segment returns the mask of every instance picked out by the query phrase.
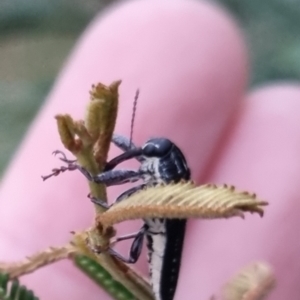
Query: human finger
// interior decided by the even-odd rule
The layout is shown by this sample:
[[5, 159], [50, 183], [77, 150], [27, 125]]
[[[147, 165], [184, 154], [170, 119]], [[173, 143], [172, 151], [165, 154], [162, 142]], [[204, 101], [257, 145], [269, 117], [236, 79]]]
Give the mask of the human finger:
[[299, 266], [298, 266], [300, 246], [297, 237], [297, 229], [300, 225], [299, 210], [299, 187], [298, 180], [300, 173], [300, 165], [298, 161], [300, 141], [300, 119], [299, 115], [300, 107], [300, 85], [294, 84], [278, 84], [258, 89], [251, 93], [244, 102], [240, 116], [227, 142], [222, 149], [220, 155], [216, 157], [215, 166], [208, 181], [221, 184], [225, 183], [233, 185], [238, 189], [254, 192], [261, 198], [269, 202], [269, 206], [265, 207], [265, 216], [261, 219], [256, 216], [246, 216], [245, 220], [193, 221], [189, 221], [184, 251], [178, 293], [175, 299], [181, 299], [187, 290], [193, 291], [189, 294], [189, 299], [207, 299], [233, 275], [244, 266], [251, 262], [259, 260], [265, 261], [273, 267], [277, 282], [277, 287], [272, 295], [272, 299], [297, 299], [298, 290]]
[[[209, 159], [234, 111], [245, 85], [247, 73], [244, 45], [239, 32], [231, 18], [218, 8], [205, 2], [183, 1], [171, 1], [167, 2], [155, 1], [127, 2], [99, 17], [85, 33], [59, 78], [45, 105], [35, 121], [7, 173], [2, 185], [1, 196], [3, 200], [0, 220], [1, 228], [1, 252], [3, 258], [15, 259], [51, 245], [63, 244], [71, 238], [69, 232], [90, 226], [92, 218], [92, 206], [87, 203], [86, 195], [87, 191], [86, 184], [80, 175], [75, 173], [61, 176], [43, 184], [39, 176], [52, 169], [56, 161], [49, 158], [51, 152], [60, 146], [53, 118], [54, 114], [67, 112], [81, 119], [86, 101], [88, 90], [91, 84], [99, 81], [106, 83], [121, 78], [123, 82], [120, 89], [120, 112], [116, 130], [122, 133], [126, 132], [129, 127], [133, 96], [137, 87], [141, 89], [141, 95], [136, 122], [135, 139], [140, 142], [152, 135], [166, 135], [182, 146], [196, 174], [200, 174]], [[44, 299], [78, 298], [94, 296], [98, 298], [103, 292], [98, 290], [95, 286], [84, 281], [83, 276], [65, 261], [42, 270], [28, 277], [26, 281]], [[200, 145], [203, 150], [201, 160], [197, 149]], [[51, 285], [43, 284], [51, 276]], [[195, 161], [199, 163], [198, 167], [194, 168]]]

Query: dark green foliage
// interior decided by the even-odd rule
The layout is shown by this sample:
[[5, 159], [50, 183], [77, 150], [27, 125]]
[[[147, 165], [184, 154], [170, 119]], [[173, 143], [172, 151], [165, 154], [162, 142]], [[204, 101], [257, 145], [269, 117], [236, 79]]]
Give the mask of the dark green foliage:
[[258, 84], [273, 80], [299, 80], [300, 76], [300, 38], [299, 34], [300, 18], [300, 1], [291, 1], [273, 0], [267, 1], [253, 0], [249, 1], [231, 0], [216, 0], [233, 13], [233, 14], [240, 22], [245, 34], [248, 45], [251, 62], [252, 76], [251, 81], [252, 85]]
[[97, 262], [86, 256], [81, 256], [77, 255], [74, 260], [77, 266], [84, 272], [108, 293], [117, 300], [134, 300], [136, 299], [133, 294], [132, 294], [121, 284], [113, 279], [111, 275], [101, 266]]
[[38, 300], [39, 298], [35, 296], [31, 290], [29, 290], [24, 286], [19, 284], [18, 280], [9, 281], [9, 275], [7, 274], [0, 273], [0, 300]]

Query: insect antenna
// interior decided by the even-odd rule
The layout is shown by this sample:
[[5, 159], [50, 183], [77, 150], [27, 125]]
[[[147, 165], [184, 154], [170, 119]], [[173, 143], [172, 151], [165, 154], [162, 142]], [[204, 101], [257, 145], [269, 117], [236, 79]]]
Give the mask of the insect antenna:
[[136, 112], [137, 105], [137, 101], [139, 96], [139, 89], [137, 89], [134, 100], [133, 106], [133, 110], [131, 122], [130, 137], [130, 145], [129, 143], [130, 147], [132, 145], [133, 133], [134, 123]]

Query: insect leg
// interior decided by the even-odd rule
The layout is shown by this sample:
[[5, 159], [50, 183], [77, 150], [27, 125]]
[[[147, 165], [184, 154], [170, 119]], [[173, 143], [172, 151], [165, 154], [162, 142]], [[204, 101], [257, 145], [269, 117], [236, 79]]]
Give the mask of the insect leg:
[[[127, 198], [136, 192], [145, 188], [146, 185], [145, 184], [141, 184], [141, 185], [136, 186], [124, 192], [120, 195], [117, 198], [112, 205], [115, 203], [119, 202]], [[96, 198], [89, 195], [89, 197], [93, 203], [94, 203], [104, 208], [108, 209], [111, 205], [109, 205], [104, 201], [101, 199]]]
[[[130, 139], [124, 136], [117, 134], [113, 134], [112, 141], [116, 147], [117, 146], [120, 149], [124, 151], [125, 152], [129, 150], [136, 149], [137, 149], [136, 145], [131, 142], [130, 143]], [[144, 158], [141, 156], [136, 156], [138, 157], [133, 157], [140, 162], [144, 161]]]
[[127, 240], [129, 239], [133, 239], [137, 237], [140, 233], [141, 229], [139, 231], [134, 233], [118, 237], [117, 237], [112, 241], [111, 245], [113, 245], [121, 241]]
[[137, 181], [142, 178], [143, 172], [139, 170], [135, 171], [136, 170], [114, 170], [106, 171], [94, 176], [90, 173], [84, 168], [76, 164], [76, 168], [90, 181], [97, 183], [104, 183], [106, 186], [117, 185], [129, 182], [133, 182]]
[[59, 150], [55, 150], [53, 153], [55, 156], [59, 154], [62, 156], [58, 158], [69, 165], [65, 166], [61, 166], [60, 168], [56, 168], [52, 169], [52, 173], [49, 173], [51, 174], [45, 176], [41, 176], [44, 181], [50, 178], [50, 177], [57, 176], [61, 173], [65, 172], [66, 171], [72, 171], [77, 169], [77, 165], [75, 164], [76, 160], [71, 160], [67, 158], [64, 152]]
[[113, 159], [106, 163], [104, 171], [112, 170], [113, 169], [119, 164], [125, 161], [133, 158], [137, 159], [138, 157], [142, 157], [142, 148], [132, 148], [121, 154], [113, 158]]
[[105, 201], [101, 199], [95, 197], [89, 194], [88, 197], [89, 199], [90, 197], [91, 202], [92, 202], [97, 205], [98, 205], [103, 208], [106, 209], [110, 209], [108, 208], [112, 205], [110, 205]]
[[73, 164], [78, 160], [74, 159], [72, 160], [68, 159], [66, 155], [63, 151], [59, 150], [54, 150], [52, 154], [55, 156], [59, 154], [62, 156], [58, 158], [60, 159], [60, 160], [68, 164]]
[[138, 148], [132, 143], [130, 143], [130, 139], [124, 136], [117, 134], [113, 134], [112, 139], [113, 144], [125, 152], [131, 149], [133, 149]]
[[73, 171], [77, 169], [77, 168], [76, 164], [69, 164], [67, 167], [63, 166], [59, 168], [56, 168], [52, 169], [52, 173], [49, 174], [44, 176], [41, 176], [43, 180], [44, 181], [50, 178], [50, 177], [57, 176], [61, 173], [65, 172], [66, 171]]
[[[112, 255], [116, 257], [120, 260], [126, 263], [131, 264], [135, 263], [138, 259], [141, 253], [143, 242], [144, 237], [146, 229], [144, 225], [139, 232], [134, 235], [128, 235], [127, 237], [129, 236], [134, 237], [134, 240], [132, 244], [130, 249], [129, 258], [126, 258], [111, 248], [109, 248], [108, 252]], [[126, 235], [125, 238], [119, 237], [122, 239], [120, 240], [128, 239], [131, 237], [127, 238], [126, 239]]]
[[119, 202], [127, 198], [138, 191], [139, 191], [145, 188], [146, 186], [146, 184], [143, 184], [136, 186], [132, 188], [131, 188], [124, 192], [120, 195], [118, 197], [115, 201], [115, 203]]

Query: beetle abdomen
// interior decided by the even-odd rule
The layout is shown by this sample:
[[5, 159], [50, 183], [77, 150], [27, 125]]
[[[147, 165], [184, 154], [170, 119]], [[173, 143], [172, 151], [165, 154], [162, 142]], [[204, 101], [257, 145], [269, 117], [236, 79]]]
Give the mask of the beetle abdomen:
[[146, 232], [148, 251], [148, 257], [150, 270], [150, 274], [152, 286], [155, 297], [156, 300], [173, 300], [176, 288], [180, 267], [182, 250], [183, 246], [186, 220], [170, 219], [148, 219], [144, 221], [149, 227]]

